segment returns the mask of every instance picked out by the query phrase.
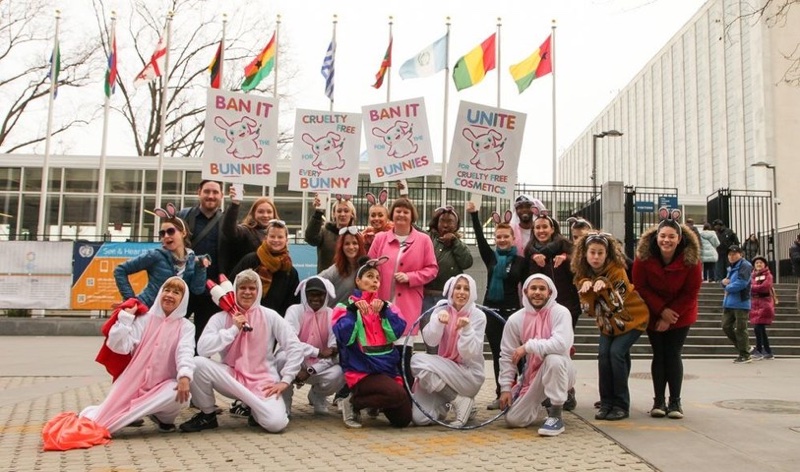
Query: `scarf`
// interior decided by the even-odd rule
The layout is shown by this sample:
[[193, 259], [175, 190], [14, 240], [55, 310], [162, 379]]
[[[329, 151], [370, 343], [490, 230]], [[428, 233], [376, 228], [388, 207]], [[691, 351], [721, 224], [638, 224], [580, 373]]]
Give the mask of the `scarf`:
[[517, 248], [513, 246], [505, 250], [495, 248], [496, 264], [490, 278], [488, 294], [487, 300], [500, 301], [504, 300], [504, 281], [508, 276], [508, 267], [517, 254]]
[[292, 267], [292, 261], [287, 249], [285, 249], [278, 253], [273, 253], [266, 249], [266, 245], [262, 244], [258, 248], [256, 252], [260, 263], [256, 270], [262, 282], [262, 296], [267, 296], [273, 279], [273, 275], [278, 271], [289, 272]]
[[[531, 339], [546, 339], [551, 337], [552, 324], [550, 317], [550, 311], [549, 307], [536, 312], [526, 311], [523, 321], [522, 338], [524, 343]], [[525, 371], [523, 379], [523, 384], [520, 392], [520, 396], [524, 395], [527, 390], [533, 382], [543, 362], [544, 359], [535, 354], [529, 354], [527, 357]]]

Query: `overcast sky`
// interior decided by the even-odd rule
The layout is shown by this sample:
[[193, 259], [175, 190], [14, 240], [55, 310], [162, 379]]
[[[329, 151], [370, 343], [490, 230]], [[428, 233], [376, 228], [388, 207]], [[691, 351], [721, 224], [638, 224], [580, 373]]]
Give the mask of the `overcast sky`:
[[[705, 0], [497, 0], [485, 1], [463, 0], [261, 0], [247, 4], [264, 6], [254, 13], [272, 24], [277, 14], [282, 15], [281, 38], [290, 48], [287, 54], [302, 72], [293, 85], [294, 101], [280, 106], [326, 110], [329, 106], [319, 69], [332, 34], [332, 15], [338, 14], [337, 37], [335, 111], [360, 112], [363, 105], [385, 102], [387, 83], [378, 91], [371, 87], [388, 43], [388, 17], [394, 16], [393, 67], [391, 71], [391, 100], [425, 97], [436, 160], [441, 160], [444, 98], [444, 71], [429, 78], [402, 80], [398, 74], [400, 64], [446, 33], [445, 18], [451, 17], [450, 65], [497, 30], [500, 17], [500, 66], [477, 85], [457, 93], [450, 79], [448, 147], [458, 103], [462, 100], [495, 106], [499, 78], [501, 90], [501, 107], [528, 114], [522, 153], [524, 163], [533, 161], [534, 165], [520, 165], [520, 181], [535, 184], [551, 183], [552, 129], [552, 75], [536, 80], [524, 93], [519, 95], [507, 67], [529, 56], [551, 32], [551, 20], [556, 19], [555, 55], [557, 66], [557, 149], [559, 154], [575, 140], [610, 101], [702, 6]], [[91, 4], [89, 0], [53, 1], [54, 8], [62, 8], [63, 23], [82, 22], [80, 10]], [[71, 154], [96, 154], [99, 149], [99, 133], [92, 133], [98, 141], [83, 140], [67, 145]], [[110, 155], [133, 154], [123, 139], [110, 142]], [[244, 2], [231, 1], [209, 3], [213, 10], [231, 9]], [[107, 1], [108, 9], [122, 8], [123, 1]], [[237, 75], [246, 64], [225, 65]], [[102, 73], [98, 74], [97, 90], [102, 90]], [[265, 43], [273, 32], [265, 31]], [[151, 2], [166, 7], [167, 2]]]

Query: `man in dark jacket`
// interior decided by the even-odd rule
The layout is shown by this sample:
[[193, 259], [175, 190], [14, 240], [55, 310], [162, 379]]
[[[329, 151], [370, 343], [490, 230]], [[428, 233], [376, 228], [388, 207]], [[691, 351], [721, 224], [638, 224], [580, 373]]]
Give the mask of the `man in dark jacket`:
[[730, 247], [734, 245], [739, 246], [740, 242], [735, 232], [731, 229], [726, 227], [721, 219], [716, 219], [713, 223], [714, 230], [716, 231], [720, 244], [716, 248], [718, 255], [716, 266], [716, 279], [721, 280], [725, 278], [727, 273], [727, 256]]
[[[201, 180], [198, 189], [199, 205], [180, 210], [178, 214], [186, 223], [191, 236], [192, 249], [198, 254], [208, 254], [211, 258], [211, 263], [206, 270], [207, 279], [218, 281], [220, 273], [224, 273], [225, 268], [224, 254], [220, 247], [221, 237], [222, 212], [221, 207], [223, 196], [222, 192], [223, 186], [221, 182], [210, 180]], [[190, 294], [187, 316], [194, 313], [195, 335], [196, 341], [199, 340], [205, 326], [212, 315], [221, 310], [211, 299], [210, 295], [206, 289], [201, 295]]]
[[790, 248], [789, 251], [790, 258], [794, 274], [798, 279], [797, 296], [796, 294], [798, 312], [800, 312], [800, 233], [798, 233], [794, 242]]

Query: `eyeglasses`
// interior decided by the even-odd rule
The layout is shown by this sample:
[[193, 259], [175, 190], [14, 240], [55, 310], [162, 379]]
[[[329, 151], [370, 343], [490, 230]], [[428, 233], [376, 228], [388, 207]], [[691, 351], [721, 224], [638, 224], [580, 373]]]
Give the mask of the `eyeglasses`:
[[273, 220], [269, 220], [266, 226], [269, 227], [275, 226], [279, 227], [286, 228], [287, 225], [286, 225], [285, 221], [277, 219], [271, 219]]
[[346, 226], [348, 227], [344, 227], [339, 230], [339, 236], [344, 235], [348, 233], [352, 235], [356, 235], [360, 232], [356, 226]]
[[160, 238], [164, 238], [166, 235], [171, 236], [172, 236], [178, 231], [176, 227], [171, 227], [164, 230], [160, 230], [158, 233]]

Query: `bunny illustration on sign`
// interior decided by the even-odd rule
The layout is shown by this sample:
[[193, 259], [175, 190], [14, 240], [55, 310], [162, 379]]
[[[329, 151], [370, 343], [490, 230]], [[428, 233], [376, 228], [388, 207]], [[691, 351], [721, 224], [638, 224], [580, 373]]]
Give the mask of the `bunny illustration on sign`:
[[500, 170], [505, 166], [500, 154], [505, 144], [506, 140], [500, 133], [495, 130], [490, 130], [486, 133], [477, 135], [469, 128], [463, 128], [462, 135], [471, 142], [471, 147], [474, 153], [473, 157], [470, 161], [478, 170]]
[[309, 145], [315, 157], [311, 165], [323, 171], [329, 171], [343, 168], [345, 165], [345, 161], [340, 154], [343, 149], [344, 143], [344, 139], [338, 134], [333, 132], [329, 132], [324, 136], [317, 139], [305, 132], [302, 136], [302, 141]]
[[412, 125], [405, 121], [396, 121], [393, 126], [385, 130], [376, 127], [372, 129], [372, 134], [383, 139], [384, 143], [390, 147], [386, 154], [391, 157], [402, 158], [416, 152], [419, 147], [413, 141], [413, 129]]
[[226, 136], [230, 143], [229, 147], [226, 150], [227, 153], [239, 159], [259, 158], [264, 150], [258, 144], [258, 140], [260, 129], [256, 121], [248, 117], [243, 117], [241, 120], [228, 123], [222, 116], [217, 116], [214, 121], [217, 126], [225, 131]]

